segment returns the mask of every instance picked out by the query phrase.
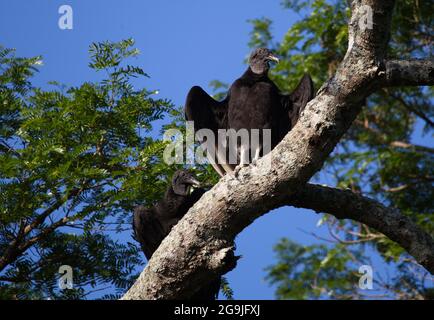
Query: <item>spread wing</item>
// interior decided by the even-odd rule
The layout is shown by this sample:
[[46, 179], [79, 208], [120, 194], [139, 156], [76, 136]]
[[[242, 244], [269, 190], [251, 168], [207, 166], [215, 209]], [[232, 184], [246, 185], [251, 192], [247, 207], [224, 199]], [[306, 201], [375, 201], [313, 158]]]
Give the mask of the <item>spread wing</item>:
[[[221, 102], [217, 101], [210, 96], [199, 86], [193, 86], [190, 90], [187, 96], [185, 107], [185, 117], [187, 121], [193, 121], [194, 123], [195, 132], [201, 129], [209, 129], [214, 133], [215, 141], [206, 144], [208, 151], [217, 156], [209, 160], [210, 163], [219, 174], [223, 176], [226, 170], [224, 161], [218, 158], [226, 153], [226, 149], [217, 143], [218, 129], [227, 129], [228, 97]], [[201, 143], [205, 142], [207, 140], [203, 140]]]
[[148, 209], [143, 206], [138, 206], [134, 209], [133, 224], [134, 238], [139, 242], [144, 253], [147, 259], [149, 260], [154, 252], [158, 247], [164, 238], [165, 234], [163, 228], [160, 223], [152, 209]]
[[314, 96], [314, 89], [312, 80], [309, 74], [306, 73], [301, 80], [295, 89], [291, 94], [284, 97], [284, 104], [288, 111], [289, 121], [290, 126], [288, 131], [293, 128], [299, 117], [301, 113], [304, 109], [307, 104]]
[[187, 96], [185, 107], [185, 116], [188, 121], [194, 121], [195, 131], [205, 128], [211, 130], [216, 133], [218, 129], [227, 129], [227, 98], [220, 102], [215, 100], [210, 96], [199, 86], [193, 86], [190, 90]]

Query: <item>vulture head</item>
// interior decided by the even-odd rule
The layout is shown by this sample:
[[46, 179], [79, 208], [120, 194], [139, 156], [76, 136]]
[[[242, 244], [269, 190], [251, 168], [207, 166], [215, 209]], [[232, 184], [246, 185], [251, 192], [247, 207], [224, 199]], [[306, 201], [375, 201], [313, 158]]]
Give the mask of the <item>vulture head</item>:
[[194, 177], [192, 173], [187, 170], [179, 170], [177, 171], [176, 171], [172, 178], [172, 186], [174, 193], [178, 195], [185, 196], [189, 195], [192, 191], [194, 187], [200, 187], [200, 182]]
[[272, 61], [278, 63], [279, 59], [274, 55], [272, 51], [266, 48], [258, 48], [252, 52], [249, 58], [249, 65], [252, 71], [257, 74], [265, 74], [268, 72], [270, 65], [269, 67], [269, 62]]

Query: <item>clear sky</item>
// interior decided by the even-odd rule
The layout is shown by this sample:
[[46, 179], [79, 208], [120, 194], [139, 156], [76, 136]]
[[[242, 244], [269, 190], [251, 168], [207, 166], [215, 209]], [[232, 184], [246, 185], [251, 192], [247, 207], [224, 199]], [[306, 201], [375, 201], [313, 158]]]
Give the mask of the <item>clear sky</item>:
[[[69, 85], [78, 85], [82, 82], [96, 80], [96, 75], [88, 66], [88, 46], [93, 42], [108, 40], [116, 41], [131, 37], [136, 40], [136, 47], [142, 52], [134, 64], [141, 66], [152, 78], [144, 80], [143, 84], [148, 90], [158, 89], [162, 97], [171, 99], [176, 105], [182, 105], [189, 88], [194, 85], [200, 85], [209, 92], [209, 81], [216, 79], [230, 83], [242, 74], [246, 66], [243, 62], [249, 52], [248, 43], [251, 26], [246, 20], [265, 16], [273, 20], [273, 34], [276, 40], [280, 40], [285, 32], [298, 17], [289, 11], [281, 8], [279, 0], [218, 0], [141, 1], [137, 0], [119, 1], [110, 0], [74, 1], [41, 0], [37, 1], [1, 0], [0, 5], [0, 45], [16, 48], [18, 56], [31, 56], [42, 55], [44, 63], [34, 83], [45, 88], [48, 81], [53, 80]], [[236, 269], [228, 274], [228, 279], [237, 299], [273, 299], [275, 289], [268, 286], [264, 279], [265, 273], [264, 268], [274, 262], [272, 247], [281, 237], [287, 237], [304, 244], [312, 244], [317, 240], [303, 231], [325, 235], [325, 229], [316, 227], [319, 216], [310, 211], [285, 207], [259, 218], [236, 239], [237, 254], [242, 256]], [[61, 30], [58, 26], [58, 9], [63, 3], [73, 7], [73, 30]]]

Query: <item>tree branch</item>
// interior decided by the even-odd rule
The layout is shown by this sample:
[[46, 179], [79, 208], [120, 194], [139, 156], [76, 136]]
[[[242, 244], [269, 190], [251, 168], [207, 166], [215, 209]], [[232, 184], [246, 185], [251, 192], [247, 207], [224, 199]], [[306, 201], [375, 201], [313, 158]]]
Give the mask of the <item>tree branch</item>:
[[55, 201], [51, 206], [35, 217], [33, 221], [27, 225], [22, 225], [16, 237], [11, 241], [6, 249], [0, 257], [0, 272], [12, 263], [23, 253], [36, 242], [35, 239], [37, 240], [42, 239], [42, 235], [47, 236], [49, 230], [54, 231], [59, 225], [55, 228], [49, 227], [45, 229], [37, 236], [30, 239], [25, 239], [29, 234], [37, 228], [41, 226], [50, 215], [57, 210], [69, 200], [77, 196], [87, 189], [84, 184], [80, 189], [76, 188]]
[[375, 229], [397, 243], [402, 247], [430, 272], [434, 275], [434, 241], [430, 235], [421, 228], [408, 217], [400, 214], [398, 210], [384, 206], [378, 202], [348, 190], [342, 190], [334, 188], [317, 185], [308, 184], [289, 200], [287, 204], [293, 206], [311, 209], [317, 212], [322, 212], [331, 214], [339, 219], [351, 219], [367, 225]]
[[391, 60], [386, 62], [386, 70], [385, 75], [383, 79], [383, 86], [427, 86], [434, 85], [434, 60], [429, 60], [413, 59], [411, 60]]
[[405, 141], [401, 141], [397, 140], [393, 141], [388, 141], [387, 136], [383, 133], [376, 129], [370, 126], [369, 123], [356, 119], [354, 122], [354, 124], [364, 129], [373, 134], [376, 142], [380, 145], [387, 145], [394, 148], [408, 149], [414, 152], [421, 152], [430, 153], [434, 154], [434, 149], [426, 146], [413, 144]]
[[429, 153], [434, 153], [434, 149], [429, 147], [420, 145], [412, 144], [407, 142], [401, 141], [392, 141], [391, 143], [390, 141], [390, 146], [398, 148], [409, 149], [415, 151], [417, 151]]
[[418, 116], [428, 124], [429, 126], [434, 127], [434, 123], [424, 112], [420, 110], [415, 106], [410, 103], [407, 103], [402, 96], [391, 93], [389, 93], [391, 96], [400, 102], [402, 106], [403, 106], [411, 112], [412, 112]]

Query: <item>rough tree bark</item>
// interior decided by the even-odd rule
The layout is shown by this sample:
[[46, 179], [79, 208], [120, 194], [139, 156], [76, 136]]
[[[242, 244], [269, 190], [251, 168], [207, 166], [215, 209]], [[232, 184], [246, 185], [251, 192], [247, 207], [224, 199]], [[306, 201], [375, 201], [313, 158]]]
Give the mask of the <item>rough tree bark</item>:
[[[197, 202], [164, 240], [136, 282], [122, 299], [177, 299], [188, 298], [198, 287], [235, 267], [237, 258], [233, 255], [234, 237], [264, 213], [284, 205], [297, 205], [334, 214], [339, 218], [348, 218], [360, 221], [378, 230], [402, 246], [434, 275], [434, 240], [416, 225], [393, 209], [389, 209], [373, 201], [346, 191], [310, 185], [306, 185], [309, 180], [322, 166], [325, 160], [361, 110], [362, 102], [372, 92], [382, 87], [394, 85], [421, 85], [434, 84], [431, 61], [404, 64], [399, 61], [386, 61], [386, 51], [394, 0], [357, 0], [351, 2], [352, 16], [349, 23], [349, 48], [336, 73], [320, 89], [316, 97], [307, 106], [296, 125], [273, 151], [258, 161], [256, 165], [241, 169], [237, 178], [226, 176]], [[366, 18], [366, 5], [373, 10], [373, 28], [362, 28], [358, 21]], [[407, 76], [409, 71], [412, 75], [410, 81]], [[419, 70], [431, 70], [427, 74]], [[271, 160], [271, 170], [267, 164]], [[330, 200], [335, 201], [331, 207]]]

